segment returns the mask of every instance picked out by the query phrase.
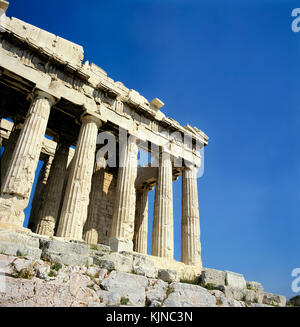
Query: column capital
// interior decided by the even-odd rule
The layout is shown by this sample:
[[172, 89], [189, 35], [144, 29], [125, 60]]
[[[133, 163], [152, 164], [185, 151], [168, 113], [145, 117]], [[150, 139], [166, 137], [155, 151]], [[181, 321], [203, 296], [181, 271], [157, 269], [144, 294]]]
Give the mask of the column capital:
[[86, 112], [85, 112], [81, 115], [80, 119], [82, 123], [85, 122], [95, 122], [97, 125], [99, 129], [102, 125], [102, 120], [99, 118]]
[[170, 162], [174, 163], [174, 155], [172, 155], [168, 144], [160, 146], [157, 149], [157, 151], [151, 152], [151, 156], [152, 160], [151, 165], [153, 167], [157, 167], [165, 161], [172, 161]]
[[39, 89], [34, 89], [34, 91], [30, 94], [28, 95], [28, 99], [32, 101], [39, 99], [47, 99], [52, 107], [56, 102], [56, 101], [55, 97], [44, 91]]
[[185, 162], [184, 165], [184, 170], [193, 171], [191, 172], [196, 172], [198, 171], [200, 167], [199, 167], [195, 164], [189, 162]]

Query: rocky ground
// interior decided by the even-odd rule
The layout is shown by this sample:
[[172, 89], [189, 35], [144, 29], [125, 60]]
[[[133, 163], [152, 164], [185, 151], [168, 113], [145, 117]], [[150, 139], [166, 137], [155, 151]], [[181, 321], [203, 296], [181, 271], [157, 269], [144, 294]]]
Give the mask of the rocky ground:
[[265, 292], [261, 284], [256, 282], [247, 282], [241, 274], [204, 268], [200, 275], [188, 278], [176, 270], [166, 269], [158, 269], [148, 257], [135, 253], [115, 253], [110, 251], [109, 247], [101, 245], [90, 246], [85, 244], [74, 242], [66, 242], [13, 232], [0, 230], [0, 276], [0, 306], [71, 307], [139, 306], [160, 307], [231, 307], [286, 306], [286, 297]]

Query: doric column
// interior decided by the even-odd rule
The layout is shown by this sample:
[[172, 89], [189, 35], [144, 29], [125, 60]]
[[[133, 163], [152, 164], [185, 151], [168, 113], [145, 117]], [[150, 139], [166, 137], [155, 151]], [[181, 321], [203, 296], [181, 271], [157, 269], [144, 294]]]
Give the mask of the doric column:
[[34, 196], [32, 202], [32, 207], [28, 224], [28, 228], [31, 229], [32, 232], [36, 232], [36, 230], [38, 222], [38, 215], [43, 196], [45, 195], [44, 191], [49, 175], [53, 159], [53, 157], [52, 156], [48, 156], [46, 161], [44, 163], [40, 171], [37, 183], [35, 189]]
[[147, 185], [143, 189], [136, 190], [136, 201], [135, 222], [135, 226], [133, 242], [134, 244], [134, 251], [140, 253], [147, 254], [147, 248], [148, 226], [148, 193], [150, 189]]
[[104, 157], [98, 159], [95, 165], [94, 171], [92, 179], [92, 184], [90, 196], [90, 200], [88, 210], [88, 217], [86, 223], [84, 227], [84, 239], [87, 243], [92, 244], [98, 244], [98, 227], [101, 211], [101, 205], [104, 176], [106, 164], [106, 161]]
[[133, 243], [135, 211], [135, 181], [137, 174], [138, 147], [135, 138], [129, 136], [128, 141], [128, 145], [124, 145], [121, 149], [121, 156], [118, 173], [116, 196], [114, 206], [113, 219], [110, 234], [110, 238], [109, 243], [113, 251], [133, 251]]
[[5, 175], [8, 169], [13, 153], [14, 150], [18, 140], [22, 126], [21, 124], [15, 124], [10, 134], [5, 146], [3, 154], [1, 158], [1, 177], [0, 182], [1, 180], [1, 186], [4, 181]]
[[55, 99], [45, 92], [37, 91], [35, 93], [28, 113], [21, 131], [2, 185], [0, 201], [0, 227], [16, 229], [22, 228], [24, 217], [24, 210], [28, 204], [37, 166], [39, 160], [42, 143], [46, 130], [51, 107], [54, 103]]
[[174, 255], [174, 242], [173, 219], [173, 200], [172, 181], [173, 183], [172, 174], [172, 162], [169, 154], [165, 152], [161, 154], [158, 171], [158, 176], [155, 193], [153, 228], [152, 243], [152, 255], [161, 257], [172, 260]]
[[191, 265], [202, 265], [201, 258], [200, 228], [199, 215], [198, 195], [197, 186], [197, 168], [189, 164], [183, 171], [182, 180], [182, 212], [181, 235], [181, 261], [186, 264]]
[[69, 155], [64, 180], [61, 199], [59, 209], [54, 232], [55, 236], [57, 233], [57, 231], [62, 210], [64, 200], [64, 196], [66, 193], [66, 189], [70, 172], [73, 161], [74, 155], [75, 152], [73, 148], [70, 147], [69, 150]]
[[43, 196], [38, 215], [38, 224], [36, 232], [42, 235], [54, 236], [54, 230], [59, 210], [66, 171], [70, 145], [64, 141], [59, 141], [57, 145], [56, 151], [52, 165], [47, 183], [44, 189], [44, 196]]
[[88, 207], [89, 203], [89, 195], [91, 188], [91, 182], [92, 178], [95, 154], [98, 129], [101, 124], [100, 120], [93, 116], [89, 115], [82, 116], [82, 124], [79, 135], [74, 157], [72, 163], [65, 194], [65, 196], [58, 227], [57, 236], [65, 237], [67, 239], [82, 240], [83, 228], [87, 218]]

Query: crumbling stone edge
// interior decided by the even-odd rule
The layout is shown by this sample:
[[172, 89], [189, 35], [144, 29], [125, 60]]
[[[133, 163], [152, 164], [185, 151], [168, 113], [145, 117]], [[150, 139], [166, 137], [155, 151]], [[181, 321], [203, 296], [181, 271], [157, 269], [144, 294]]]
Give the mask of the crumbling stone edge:
[[0, 230], [0, 269], [5, 279], [5, 290], [0, 288], [0, 306], [94, 306], [98, 307], [113, 306], [190, 307], [212, 306], [225, 307], [262, 307], [275, 306], [282, 307], [287, 305], [286, 297], [265, 292], [261, 284], [257, 282], [246, 281], [243, 275], [231, 272], [205, 268], [197, 275], [185, 277], [178, 271], [171, 269], [159, 269], [147, 256], [136, 253], [122, 252], [118, 253], [112, 252], [107, 245], [89, 245], [83, 242], [73, 241], [68, 242], [55, 238], [48, 238], [40, 235], [6, 230]]

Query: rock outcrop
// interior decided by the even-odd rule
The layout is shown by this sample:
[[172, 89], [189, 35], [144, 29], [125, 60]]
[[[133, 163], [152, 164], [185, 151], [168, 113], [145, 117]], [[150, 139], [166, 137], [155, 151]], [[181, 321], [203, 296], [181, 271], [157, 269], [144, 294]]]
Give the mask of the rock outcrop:
[[261, 306], [286, 306], [286, 297], [265, 292], [260, 283], [245, 280], [244, 276], [236, 273], [205, 268], [199, 273], [186, 275], [187, 267], [183, 270], [157, 266], [150, 256], [127, 252], [113, 253], [107, 245], [88, 245], [83, 242], [66, 241], [33, 234], [0, 230], [0, 306], [14, 307], [18, 306], [53, 307], [89, 306], [96, 307], [112, 306], [165, 307], [238, 307]]

